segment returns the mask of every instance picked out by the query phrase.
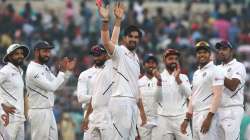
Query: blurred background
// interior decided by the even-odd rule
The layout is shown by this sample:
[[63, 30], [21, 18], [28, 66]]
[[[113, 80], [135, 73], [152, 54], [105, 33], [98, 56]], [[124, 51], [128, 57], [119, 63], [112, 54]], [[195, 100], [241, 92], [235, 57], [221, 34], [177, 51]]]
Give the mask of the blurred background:
[[[92, 60], [89, 54], [89, 49], [93, 44], [100, 43], [100, 22], [94, 0], [0, 0], [0, 59], [4, 56], [7, 48], [10, 44], [15, 42], [25, 44], [32, 50], [32, 45], [38, 40], [45, 40], [56, 46], [53, 50], [53, 56], [49, 64], [52, 70], [56, 72], [56, 65], [59, 59], [65, 56], [77, 57], [77, 66], [72, 77], [66, 85], [56, 92], [57, 96], [55, 102], [54, 112], [58, 126], [60, 140], [81, 140], [83, 135], [80, 131], [80, 127], [83, 111], [77, 100], [75, 93], [79, 73], [92, 66]], [[122, 29], [131, 24], [139, 26], [143, 31], [143, 37], [137, 51], [141, 59], [146, 52], [154, 53], [162, 62], [162, 52], [167, 48], [174, 48], [181, 51], [181, 59], [182, 73], [188, 74], [191, 81], [193, 72], [197, 69], [195, 58], [193, 45], [200, 40], [206, 40], [213, 46], [219, 39], [227, 39], [233, 44], [236, 54], [235, 56], [246, 66], [248, 75], [245, 89], [246, 101], [246, 107], [250, 105], [250, 6], [250, 0], [122, 0], [126, 5], [126, 16], [122, 24]], [[243, 122], [246, 126], [250, 121], [250, 117]], [[24, 69], [33, 56], [31, 56], [25, 63]], [[4, 64], [0, 60], [0, 69]], [[160, 64], [160, 69], [164, 68], [164, 64]], [[250, 115], [250, 110], [245, 113]], [[113, 4], [115, 0], [110, 3]]]

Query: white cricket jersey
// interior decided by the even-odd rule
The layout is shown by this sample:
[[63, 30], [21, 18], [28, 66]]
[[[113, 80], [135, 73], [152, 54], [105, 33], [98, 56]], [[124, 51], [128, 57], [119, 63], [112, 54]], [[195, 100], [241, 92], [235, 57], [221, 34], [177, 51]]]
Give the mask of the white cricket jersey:
[[14, 115], [10, 115], [10, 120], [11, 122], [16, 121], [25, 121], [24, 112], [24, 87], [23, 74], [23, 70], [19, 67], [14, 66], [12, 63], [9, 63], [3, 67], [0, 71], [0, 95], [3, 101], [6, 105], [14, 106], [16, 109], [16, 111]]
[[94, 66], [82, 72], [81, 73], [78, 79], [77, 90], [77, 95], [79, 103], [83, 104], [82, 105], [82, 108], [85, 108], [86, 104], [89, 103], [90, 100], [92, 95], [90, 91], [92, 89], [91, 84], [91, 79], [93, 79], [96, 75], [96, 73], [101, 69], [98, 69], [98, 68]]
[[162, 96], [162, 100], [159, 104], [159, 110], [158, 114], [164, 116], [176, 116], [185, 114], [187, 109], [187, 99], [191, 94], [191, 86], [187, 76], [183, 74], [180, 74], [180, 80], [183, 82], [179, 85], [178, 85], [173, 74], [170, 74], [166, 69], [161, 73], [162, 83], [162, 90], [161, 92]]
[[192, 89], [192, 98], [191, 96], [193, 112], [197, 112], [210, 109], [209, 108], [212, 103], [212, 97], [213, 95], [212, 90], [213, 86], [223, 85], [224, 83], [224, 78], [222, 70], [218, 67], [211, 61], [206, 65], [203, 68], [196, 70], [193, 76]]
[[157, 107], [158, 105], [155, 99], [156, 94], [158, 94], [157, 91], [158, 93], [157, 79], [154, 77], [150, 79], [145, 75], [144, 76], [140, 78], [138, 82], [139, 86], [140, 93], [142, 100], [144, 108], [144, 110], [146, 114], [147, 118], [149, 118], [156, 117], [157, 113]]
[[46, 65], [42, 65], [33, 61], [31, 61], [27, 68], [26, 77], [26, 85], [28, 97], [29, 104], [29, 108], [33, 109], [48, 108], [52, 108], [54, 105], [54, 92], [62, 85], [65, 80], [69, 78], [69, 75], [63, 72], [59, 72], [57, 76], [57, 77], [54, 75]]
[[240, 84], [238, 86], [235, 91], [232, 91], [225, 87], [224, 88], [222, 99], [222, 103], [221, 105], [222, 107], [235, 106], [242, 106], [243, 108], [244, 92], [244, 87], [246, 79], [246, 69], [244, 65], [236, 60], [237, 59], [233, 59], [233, 60], [226, 64], [219, 65], [218, 67], [222, 68], [225, 76], [226, 78], [231, 79], [235, 78], [239, 80], [240, 80]]
[[126, 46], [120, 45], [122, 46], [115, 46], [114, 52], [113, 53], [111, 57], [113, 65], [113, 77], [114, 85], [112, 89], [112, 96], [125, 97], [136, 98], [134, 99], [138, 98], [138, 94], [139, 90], [138, 83], [140, 73], [140, 69], [139, 60], [137, 54], [134, 52], [132, 52], [125, 47]]
[[96, 74], [96, 75], [93, 79], [91, 84], [93, 88], [91, 91], [92, 99], [92, 107], [94, 111], [97, 108], [107, 107], [108, 105], [111, 94], [111, 89], [113, 84], [111, 76], [112, 70], [112, 64], [111, 60], [107, 60], [102, 68], [99, 68], [99, 70]]

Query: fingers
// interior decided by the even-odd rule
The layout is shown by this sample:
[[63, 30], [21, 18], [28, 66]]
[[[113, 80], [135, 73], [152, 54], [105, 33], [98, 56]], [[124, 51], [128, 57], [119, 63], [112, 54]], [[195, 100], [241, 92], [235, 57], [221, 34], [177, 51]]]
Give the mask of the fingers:
[[206, 134], [208, 132], [209, 128], [209, 127], [204, 124], [203, 124], [200, 131], [202, 134]]
[[16, 109], [15, 107], [10, 107], [9, 113], [12, 114], [14, 114]]
[[99, 9], [102, 5], [102, 0], [96, 0], [96, 4], [98, 8]]
[[187, 133], [186, 130], [187, 126], [184, 121], [181, 125], [181, 133], [186, 134]]
[[1, 117], [2, 121], [3, 119], [4, 125], [5, 126], [7, 126], [9, 123], [9, 116], [7, 114], [3, 114]]

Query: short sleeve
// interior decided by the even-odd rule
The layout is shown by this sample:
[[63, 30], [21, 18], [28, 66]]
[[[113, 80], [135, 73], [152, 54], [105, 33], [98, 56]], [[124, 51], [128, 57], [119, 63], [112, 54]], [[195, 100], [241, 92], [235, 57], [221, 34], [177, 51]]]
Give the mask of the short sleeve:
[[242, 64], [240, 67], [236, 68], [233, 70], [232, 79], [235, 78], [235, 79], [239, 79], [241, 83], [244, 83], [245, 82], [246, 74], [246, 70], [244, 66]]
[[123, 50], [122, 46], [115, 45], [115, 48], [113, 54], [109, 56], [113, 59], [111, 60], [116, 60], [120, 58], [121, 57], [122, 57], [123, 52], [122, 54]]
[[223, 85], [224, 83], [224, 77], [223, 70], [221, 68], [217, 67], [213, 73], [212, 85], [214, 86]]

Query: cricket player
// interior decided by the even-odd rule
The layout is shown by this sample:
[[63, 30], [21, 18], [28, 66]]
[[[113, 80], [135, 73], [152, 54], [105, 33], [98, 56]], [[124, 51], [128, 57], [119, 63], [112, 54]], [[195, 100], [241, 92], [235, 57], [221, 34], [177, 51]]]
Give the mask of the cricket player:
[[196, 49], [196, 56], [199, 67], [195, 72], [193, 76], [192, 89], [192, 95], [191, 95], [187, 113], [186, 112], [186, 117], [181, 125], [181, 130], [183, 134], [187, 134], [187, 127], [192, 118], [193, 136], [193, 140], [219, 140], [217, 127], [218, 123], [218, 115], [217, 111], [221, 103], [221, 98], [223, 89], [224, 79], [223, 73], [221, 69], [214, 65], [210, 58], [211, 54], [211, 48], [208, 43], [204, 41], [200, 41], [195, 45]]
[[34, 46], [34, 60], [30, 62], [27, 68], [26, 77], [26, 83], [28, 98], [29, 105], [28, 118], [30, 122], [31, 126], [31, 140], [58, 140], [58, 135], [56, 122], [53, 113], [54, 100], [55, 96], [54, 93], [63, 83], [67, 79], [68, 79], [70, 75], [67, 71], [72, 71], [75, 65], [75, 62], [71, 61], [66, 58], [62, 61], [59, 68], [59, 72], [56, 76], [51, 72], [49, 68], [46, 64], [51, 56], [51, 49], [53, 49], [53, 46], [49, 45], [49, 43], [45, 41], [38, 41]]
[[92, 97], [89, 104], [85, 117], [83, 122], [82, 127], [89, 136], [88, 137], [84, 137], [84, 140], [111, 140], [112, 138], [112, 129], [113, 127], [111, 119], [111, 114], [108, 107], [109, 101], [111, 94], [111, 88], [114, 83], [113, 83], [111, 78], [110, 77], [110, 73], [112, 73], [112, 63], [107, 54], [107, 53], [102, 45], [97, 45], [91, 48], [92, 52], [92, 53], [95, 58], [98, 57], [103, 63], [103, 64], [96, 73], [95, 75], [96, 75], [91, 81], [92, 89], [90, 89]]
[[218, 51], [218, 59], [223, 63], [218, 67], [222, 68], [225, 76], [224, 81], [224, 87], [221, 106], [218, 113], [219, 113], [219, 130], [220, 128], [219, 134], [221, 140], [234, 140], [239, 139], [240, 133], [240, 125], [244, 114], [243, 103], [244, 93], [244, 89], [246, 78], [246, 69], [244, 65], [236, 60], [233, 56], [233, 47], [229, 41], [223, 40], [219, 42], [215, 46]]
[[[138, 106], [142, 120], [142, 125], [146, 124], [146, 116], [143, 107], [142, 100], [138, 99], [139, 95], [139, 89], [138, 82], [140, 73], [140, 69], [139, 60], [137, 55], [135, 51], [137, 45], [142, 35], [141, 31], [135, 26], [130, 26], [125, 29], [124, 45], [119, 46], [110, 39], [109, 34], [109, 5], [105, 7], [98, 5], [99, 13], [102, 18], [102, 25], [101, 36], [104, 46], [109, 54], [111, 58], [113, 67], [112, 78], [114, 83], [112, 89], [112, 93], [109, 105], [112, 115], [114, 129], [114, 133], [113, 140], [134, 140], [136, 135], [136, 127], [138, 115]], [[119, 36], [120, 28], [120, 24], [122, 20], [122, 16], [118, 16], [120, 20], [116, 20], [112, 35]], [[123, 4], [117, 3], [118, 7], [123, 7]], [[121, 11], [125, 8], [119, 8]]]
[[1, 105], [2, 105], [3, 110], [8, 114], [9, 118], [9, 123], [6, 127], [6, 129], [9, 135], [11, 140], [24, 140], [24, 123], [25, 119], [24, 112], [24, 88], [23, 71], [21, 67], [25, 58], [29, 55], [29, 50], [26, 46], [18, 44], [13, 44], [8, 47], [7, 52], [3, 59], [3, 62], [7, 64], [0, 70], [0, 95], [3, 101]]
[[103, 55], [102, 57], [99, 57], [107, 51], [102, 47], [100, 45], [96, 45], [91, 48], [90, 55], [92, 55], [93, 56], [94, 64], [92, 67], [82, 72], [81, 73], [78, 79], [77, 90], [78, 102], [82, 104], [82, 107], [84, 110], [88, 108], [87, 104], [89, 104], [91, 97], [93, 92], [91, 90], [95, 88], [91, 83], [93, 83], [93, 80], [91, 79], [94, 79], [96, 75], [102, 68], [105, 62], [103, 59]]
[[191, 94], [191, 86], [189, 82], [188, 78], [185, 74], [181, 74], [179, 62], [180, 52], [174, 49], [167, 49], [164, 54], [163, 56], [163, 60], [165, 64], [166, 68], [165, 69], [161, 74], [162, 84], [162, 89], [160, 93], [162, 98], [159, 102], [158, 121], [158, 125], [156, 129], [157, 133], [155, 139], [160, 140], [190, 140], [193, 138], [192, 137], [189, 125], [188, 127], [188, 133], [184, 134], [181, 133], [180, 129], [180, 125], [185, 118], [185, 116], [187, 109], [187, 100], [188, 98]]
[[[139, 129], [139, 133], [141, 140], [153, 140], [156, 139], [152, 137], [153, 130], [157, 125], [157, 109], [158, 105], [155, 98], [161, 88], [157, 85], [158, 81], [157, 77], [155, 77], [155, 75], [154, 70], [157, 69], [158, 64], [158, 60], [157, 59], [153, 54], [149, 53], [144, 56], [143, 64], [145, 72], [144, 76], [141, 77], [138, 82], [139, 82], [140, 95], [142, 100], [146, 115], [147, 119], [147, 124], [138, 128]], [[141, 123], [139, 119], [139, 124]]]

